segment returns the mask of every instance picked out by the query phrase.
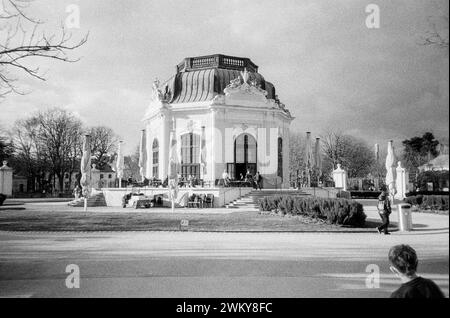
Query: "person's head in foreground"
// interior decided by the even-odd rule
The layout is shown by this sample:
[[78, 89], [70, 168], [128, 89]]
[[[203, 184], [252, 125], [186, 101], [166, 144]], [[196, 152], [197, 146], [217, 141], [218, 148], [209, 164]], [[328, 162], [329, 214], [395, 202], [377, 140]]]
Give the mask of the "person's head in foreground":
[[440, 298], [444, 297], [438, 286], [433, 281], [418, 276], [417, 274], [418, 260], [416, 252], [411, 246], [402, 244], [391, 247], [388, 256], [390, 264], [391, 264], [390, 269], [402, 282], [401, 287], [392, 293], [391, 298]]

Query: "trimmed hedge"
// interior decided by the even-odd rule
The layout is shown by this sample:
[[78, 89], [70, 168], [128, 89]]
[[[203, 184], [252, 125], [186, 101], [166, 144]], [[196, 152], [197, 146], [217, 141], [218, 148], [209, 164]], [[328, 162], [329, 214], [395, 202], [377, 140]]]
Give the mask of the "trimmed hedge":
[[338, 198], [342, 198], [349, 199], [353, 198], [358, 199], [377, 199], [381, 193], [381, 191], [339, 191], [337, 195]]
[[340, 190], [342, 191], [339, 191], [336, 195], [337, 198], [350, 199], [351, 199], [351, 193], [350, 191], [346, 191]]
[[408, 192], [406, 195], [406, 197], [422, 195], [444, 195], [449, 196], [450, 193], [447, 191], [417, 191], [415, 192]]
[[404, 201], [414, 206], [416, 206], [422, 209], [431, 210], [439, 210], [444, 211], [449, 210], [449, 195], [418, 195], [416, 196], [406, 197]]
[[377, 199], [381, 193], [381, 191], [350, 191], [351, 196], [352, 198], [367, 199]]
[[333, 224], [360, 227], [365, 225], [366, 216], [363, 210], [363, 205], [353, 200], [343, 199], [335, 199], [312, 197], [280, 196], [272, 196], [268, 197], [264, 197], [259, 203], [260, 211], [274, 211], [274, 210], [283, 214], [296, 215], [301, 215], [324, 220], [328, 223]]

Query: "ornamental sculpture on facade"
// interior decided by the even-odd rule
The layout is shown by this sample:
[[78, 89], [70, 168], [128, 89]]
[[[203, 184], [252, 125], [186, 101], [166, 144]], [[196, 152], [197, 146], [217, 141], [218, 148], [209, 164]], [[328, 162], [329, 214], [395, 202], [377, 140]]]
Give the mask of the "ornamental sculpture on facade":
[[[256, 95], [261, 95], [265, 97], [268, 95], [267, 91], [263, 90], [260, 86], [255, 78], [251, 79], [251, 74], [245, 67], [244, 71], [240, 71], [240, 76], [230, 81], [230, 83], [224, 90], [225, 95], [228, 96], [237, 93], [246, 93]], [[242, 77], [242, 82], [240, 81]]]
[[156, 78], [152, 86], [152, 98], [151, 96], [152, 101], [167, 102], [169, 102], [171, 98], [171, 94], [168, 87], [167, 83], [163, 86], [161, 87], [160, 81]]

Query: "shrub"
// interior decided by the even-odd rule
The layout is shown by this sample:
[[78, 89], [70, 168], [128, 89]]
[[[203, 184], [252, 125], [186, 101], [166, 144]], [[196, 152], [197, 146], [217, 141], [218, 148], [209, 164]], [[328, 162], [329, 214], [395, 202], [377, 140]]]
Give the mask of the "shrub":
[[263, 211], [269, 211], [278, 210], [278, 203], [281, 199], [281, 196], [275, 196], [271, 197], [265, 197], [259, 202], [260, 208]]
[[328, 223], [333, 224], [353, 226], [364, 226], [366, 217], [362, 204], [355, 201], [341, 198], [336, 199], [312, 197], [282, 196], [273, 196], [269, 197], [264, 197], [259, 203], [259, 207], [261, 211], [268, 211], [277, 210], [283, 214], [308, 216], [312, 218], [325, 220]]
[[449, 195], [449, 192], [447, 191], [417, 191], [415, 192], [409, 192], [405, 195], [408, 197], [412, 196], [425, 195]]
[[428, 183], [432, 183], [433, 185], [433, 189], [436, 190], [441, 190], [444, 188], [448, 187], [449, 173], [449, 171], [426, 171], [419, 173], [419, 174], [417, 178], [417, 187], [422, 191], [427, 191], [428, 187]]
[[420, 206], [422, 204], [423, 200], [423, 195], [416, 195], [418, 196], [414, 196], [406, 197], [404, 200], [405, 202], [414, 206]]
[[351, 191], [350, 194], [351, 194], [351, 198], [368, 199], [374, 199], [378, 198], [381, 193], [381, 191]]
[[445, 211], [449, 209], [449, 195], [420, 195], [414, 196], [406, 197], [404, 201], [409, 204], [416, 206], [422, 209], [439, 210]]
[[338, 198], [352, 199], [351, 198], [351, 192], [349, 191], [339, 191], [336, 196]]
[[6, 199], [6, 195], [0, 193], [0, 207]]

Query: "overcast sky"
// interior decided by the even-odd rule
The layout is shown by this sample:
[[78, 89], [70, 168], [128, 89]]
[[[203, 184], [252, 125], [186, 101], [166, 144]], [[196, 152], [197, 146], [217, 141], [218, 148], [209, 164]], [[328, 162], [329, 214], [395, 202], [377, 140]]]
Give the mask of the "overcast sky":
[[[68, 0], [37, 0], [29, 7], [28, 14], [47, 21], [46, 30], [51, 31], [67, 18], [66, 7], [71, 4], [79, 5], [80, 12], [80, 29], [72, 29], [75, 39], [89, 31], [89, 41], [74, 55], [83, 57], [79, 62], [72, 64], [45, 61], [40, 63], [48, 81], [44, 82], [25, 78], [20, 85], [31, 92], [24, 96], [11, 95], [0, 103], [0, 125], [8, 128], [14, 120], [34, 111], [54, 106], [64, 107], [76, 113], [89, 125], [106, 125], [114, 129], [124, 139], [128, 153], [138, 145], [139, 132], [143, 125], [141, 121], [150, 97], [152, 83], [155, 77], [164, 80], [173, 75], [176, 65], [185, 57], [220, 53], [251, 58], [265, 78], [275, 84], [279, 96], [296, 118], [291, 126], [293, 130], [302, 132], [311, 131], [315, 137], [330, 129], [338, 130], [384, 145], [392, 138], [399, 145], [403, 139], [431, 131], [440, 139], [448, 139], [449, 112], [448, 69], [448, 49], [419, 45], [422, 36], [429, 28], [429, 21], [448, 14], [448, 1], [401, 0], [343, 1], [259, 0], [246, 1], [204, 0]], [[380, 29], [367, 29], [365, 22], [367, 15], [365, 8], [371, 2], [380, 7]]]

